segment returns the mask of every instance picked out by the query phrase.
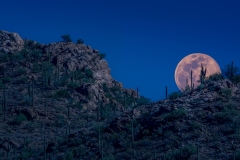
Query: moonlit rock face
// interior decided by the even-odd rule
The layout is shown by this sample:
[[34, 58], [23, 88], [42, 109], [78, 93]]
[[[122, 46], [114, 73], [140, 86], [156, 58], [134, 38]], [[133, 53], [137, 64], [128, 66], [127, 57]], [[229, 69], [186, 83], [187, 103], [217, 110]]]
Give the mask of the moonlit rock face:
[[191, 69], [193, 73], [192, 78], [192, 80], [194, 84], [194, 88], [195, 88], [201, 84], [198, 82], [196, 82], [200, 79], [199, 74], [200, 76], [201, 66], [201, 62], [205, 70], [205, 68], [207, 68], [206, 77], [207, 77], [212, 74], [219, 72], [221, 72], [220, 68], [216, 61], [211, 57], [205, 54], [199, 53], [193, 53], [183, 58], [178, 64], [175, 71], [175, 81], [179, 89], [182, 91], [185, 89], [186, 85], [186, 79], [188, 79], [188, 84], [190, 87]]

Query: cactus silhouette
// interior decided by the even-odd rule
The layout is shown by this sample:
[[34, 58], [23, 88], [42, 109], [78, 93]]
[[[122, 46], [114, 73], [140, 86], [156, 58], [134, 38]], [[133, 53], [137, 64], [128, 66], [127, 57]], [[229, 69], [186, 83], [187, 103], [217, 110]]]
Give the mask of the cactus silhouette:
[[98, 111], [97, 115], [98, 127], [98, 139], [99, 153], [99, 158], [101, 154], [101, 139], [100, 126], [100, 108], [99, 97], [99, 93], [98, 95]]
[[9, 159], [9, 153], [12, 149], [12, 145], [9, 140], [9, 137], [7, 137], [7, 142], [8, 142], [6, 147], [7, 155], [7, 159]]
[[204, 83], [206, 77], [206, 73], [207, 69], [205, 67], [205, 71], [203, 66], [201, 62], [201, 67], [200, 76], [200, 80], [201, 84], [205, 84]]
[[167, 85], [165, 90], [166, 98], [167, 100], [168, 98], [168, 90]]
[[70, 109], [70, 105], [67, 105], [68, 111], [67, 116], [68, 114], [68, 119], [69, 121]]
[[231, 75], [231, 82], [233, 80], [234, 74], [234, 69], [233, 62], [232, 60], [231, 67], [231, 73], [230, 71]]
[[[3, 95], [2, 106], [4, 114], [4, 122], [6, 119], [6, 112], [7, 106], [6, 95], [6, 91], [5, 82], [3, 82]], [[5, 80], [5, 68], [3, 68], [3, 76]]]
[[30, 84], [29, 82], [28, 88], [29, 102], [30, 105], [31, 103], [31, 106], [34, 106], [34, 97], [33, 99], [34, 95], [33, 93], [34, 87], [34, 80], [32, 77], [32, 83]]
[[194, 88], [194, 83], [192, 81], [192, 71], [191, 69], [191, 74], [190, 78], [191, 80], [191, 84], [190, 89], [193, 90]]
[[199, 144], [197, 144], [197, 160], [200, 160], [199, 149]]

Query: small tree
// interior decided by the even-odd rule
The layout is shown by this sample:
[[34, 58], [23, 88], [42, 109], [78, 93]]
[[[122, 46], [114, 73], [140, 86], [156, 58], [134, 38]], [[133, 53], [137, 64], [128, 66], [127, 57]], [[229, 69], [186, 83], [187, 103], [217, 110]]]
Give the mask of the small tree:
[[78, 39], [77, 42], [77, 44], [83, 44], [85, 42], [81, 39]]
[[62, 35], [61, 37], [63, 40], [63, 42], [72, 42], [70, 35]]

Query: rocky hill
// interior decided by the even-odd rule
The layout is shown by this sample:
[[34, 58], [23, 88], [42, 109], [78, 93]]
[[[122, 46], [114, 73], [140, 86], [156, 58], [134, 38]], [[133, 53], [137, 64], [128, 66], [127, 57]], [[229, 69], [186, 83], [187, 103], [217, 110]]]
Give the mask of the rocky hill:
[[239, 143], [240, 115], [240, 83], [234, 84], [229, 80], [215, 77], [209, 78], [204, 84], [195, 89], [174, 96], [173, 94], [167, 99], [152, 103], [147, 98], [140, 96], [136, 90], [123, 88], [123, 85], [112, 78], [108, 64], [99, 51], [83, 44], [76, 44], [72, 42], [61, 42], [44, 45], [30, 40], [24, 40], [16, 33], [0, 31], [0, 97], [2, 104], [0, 110], [0, 154], [2, 159], [58, 160], [63, 159], [69, 160], [74, 159], [96, 159], [112, 160], [135, 159], [139, 160], [152, 159], [162, 159], [166, 160], [175, 159], [179, 160], [196, 159], [240, 159]]

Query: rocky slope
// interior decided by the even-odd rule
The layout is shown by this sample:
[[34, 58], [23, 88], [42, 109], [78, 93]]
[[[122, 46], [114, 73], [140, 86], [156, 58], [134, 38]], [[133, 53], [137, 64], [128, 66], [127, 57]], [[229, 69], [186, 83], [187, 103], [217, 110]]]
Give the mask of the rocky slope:
[[2, 106], [0, 112], [0, 154], [2, 159], [52, 159], [107, 159], [111, 160], [134, 159], [142, 160], [147, 159], [211, 159], [240, 159], [239, 143], [240, 97], [240, 84], [233, 84], [229, 79], [211, 79], [196, 89], [151, 104], [148, 99], [138, 95], [137, 91], [123, 88], [122, 84], [111, 77], [110, 70], [106, 61], [97, 50], [83, 44], [75, 44], [71, 42], [61, 42], [45, 45], [32, 41], [24, 40], [16, 33], [0, 31], [0, 88], [0, 97]]

